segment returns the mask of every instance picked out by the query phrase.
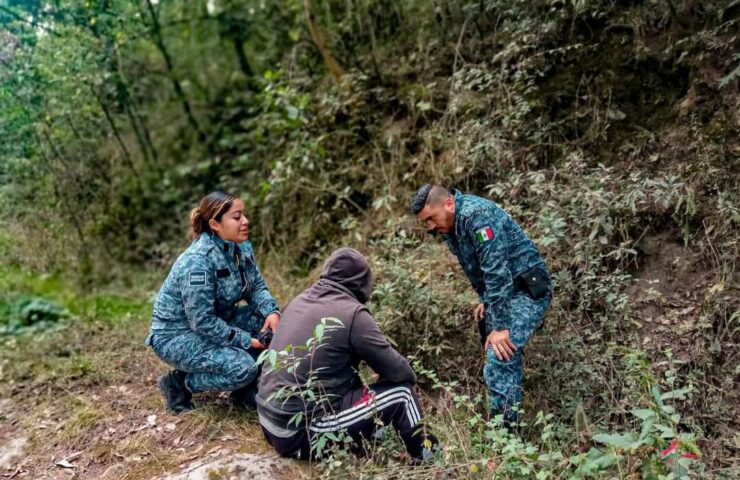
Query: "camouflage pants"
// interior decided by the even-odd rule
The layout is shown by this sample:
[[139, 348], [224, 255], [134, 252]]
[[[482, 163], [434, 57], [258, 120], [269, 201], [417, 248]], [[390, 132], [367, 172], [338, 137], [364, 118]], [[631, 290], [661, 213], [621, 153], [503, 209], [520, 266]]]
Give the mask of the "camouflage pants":
[[519, 293], [513, 296], [511, 302], [512, 323], [509, 330], [511, 341], [518, 347], [513, 357], [508, 360], [498, 360], [492, 349], [488, 349], [486, 353], [487, 357], [483, 372], [489, 395], [489, 401], [492, 415], [503, 413], [505, 424], [513, 424], [518, 418], [518, 413], [511, 408], [520, 403], [522, 395], [523, 359], [525, 345], [529, 338], [540, 325], [552, 299], [548, 296], [535, 301], [527, 295]]
[[[255, 360], [260, 352], [250, 349], [246, 351], [241, 349], [219, 345], [213, 342], [207, 337], [193, 332], [170, 336], [163, 334], [154, 335], [151, 340], [151, 344], [158, 357], [176, 369], [187, 372], [185, 382], [188, 389], [193, 393], [209, 391], [232, 391], [250, 384], [256, 380], [259, 373]], [[249, 333], [252, 337], [256, 337], [264, 322], [264, 318], [250, 306], [240, 306], [236, 311], [234, 320], [231, 324]]]

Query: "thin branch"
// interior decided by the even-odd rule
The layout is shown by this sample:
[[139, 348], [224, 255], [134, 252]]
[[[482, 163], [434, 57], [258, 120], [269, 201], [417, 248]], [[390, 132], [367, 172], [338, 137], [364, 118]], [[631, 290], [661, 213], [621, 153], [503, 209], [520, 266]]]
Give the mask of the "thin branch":
[[45, 25], [41, 24], [37, 22], [31, 18], [26, 18], [9, 8], [4, 6], [0, 6], [0, 12], [3, 12], [17, 20], [30, 25], [35, 28], [39, 28], [57, 37], [61, 37], [61, 34], [60, 34], [51, 28]]

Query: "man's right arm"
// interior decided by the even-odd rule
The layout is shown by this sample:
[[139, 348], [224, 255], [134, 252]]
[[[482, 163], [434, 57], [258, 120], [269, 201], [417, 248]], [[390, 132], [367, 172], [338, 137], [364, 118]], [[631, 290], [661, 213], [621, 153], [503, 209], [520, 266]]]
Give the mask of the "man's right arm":
[[360, 359], [364, 360], [384, 381], [395, 383], [416, 383], [416, 377], [407, 360], [391, 346], [385, 335], [381, 332], [376, 322], [367, 310], [363, 308], [358, 311], [352, 324], [349, 338], [351, 346]]

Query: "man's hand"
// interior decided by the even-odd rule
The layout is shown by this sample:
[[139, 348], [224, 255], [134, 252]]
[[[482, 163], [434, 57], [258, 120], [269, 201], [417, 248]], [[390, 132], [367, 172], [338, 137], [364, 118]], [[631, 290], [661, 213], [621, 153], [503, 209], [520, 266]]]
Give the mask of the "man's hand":
[[482, 302], [475, 307], [474, 312], [474, 319], [477, 320], [483, 319], [485, 314], [485, 306]]
[[494, 330], [489, 335], [486, 340], [484, 347], [484, 354], [490, 345], [498, 360], [509, 360], [513, 357], [514, 353], [517, 349], [516, 345], [509, 339], [509, 330], [502, 330], [498, 331]]
[[276, 332], [279, 322], [280, 316], [276, 311], [267, 316], [265, 321], [260, 331], [263, 332], [270, 328], [273, 332]]
[[255, 349], [256, 350], [262, 350], [266, 348], [260, 341], [255, 338], [252, 338], [251, 341], [251, 348]]

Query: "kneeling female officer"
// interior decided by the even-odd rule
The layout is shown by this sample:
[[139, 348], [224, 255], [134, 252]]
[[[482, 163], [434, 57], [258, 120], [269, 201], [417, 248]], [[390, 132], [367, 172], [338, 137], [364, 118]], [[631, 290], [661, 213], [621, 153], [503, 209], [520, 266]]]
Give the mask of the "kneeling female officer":
[[[244, 204], [240, 199], [222, 192], [212, 192], [202, 199], [198, 207], [191, 211], [190, 220], [194, 241], [177, 259], [155, 300], [150, 334], [145, 341], [161, 359], [176, 369], [158, 380], [169, 411], [179, 413], [193, 409], [192, 394], [207, 391], [231, 391], [232, 403], [243, 408], [254, 407], [258, 373], [255, 358], [264, 346], [255, 337], [269, 328], [275, 331], [279, 321], [279, 308], [265, 283], [256, 263], [251, 243], [247, 241], [249, 222], [244, 213]], [[248, 305], [236, 305], [245, 299]]]

